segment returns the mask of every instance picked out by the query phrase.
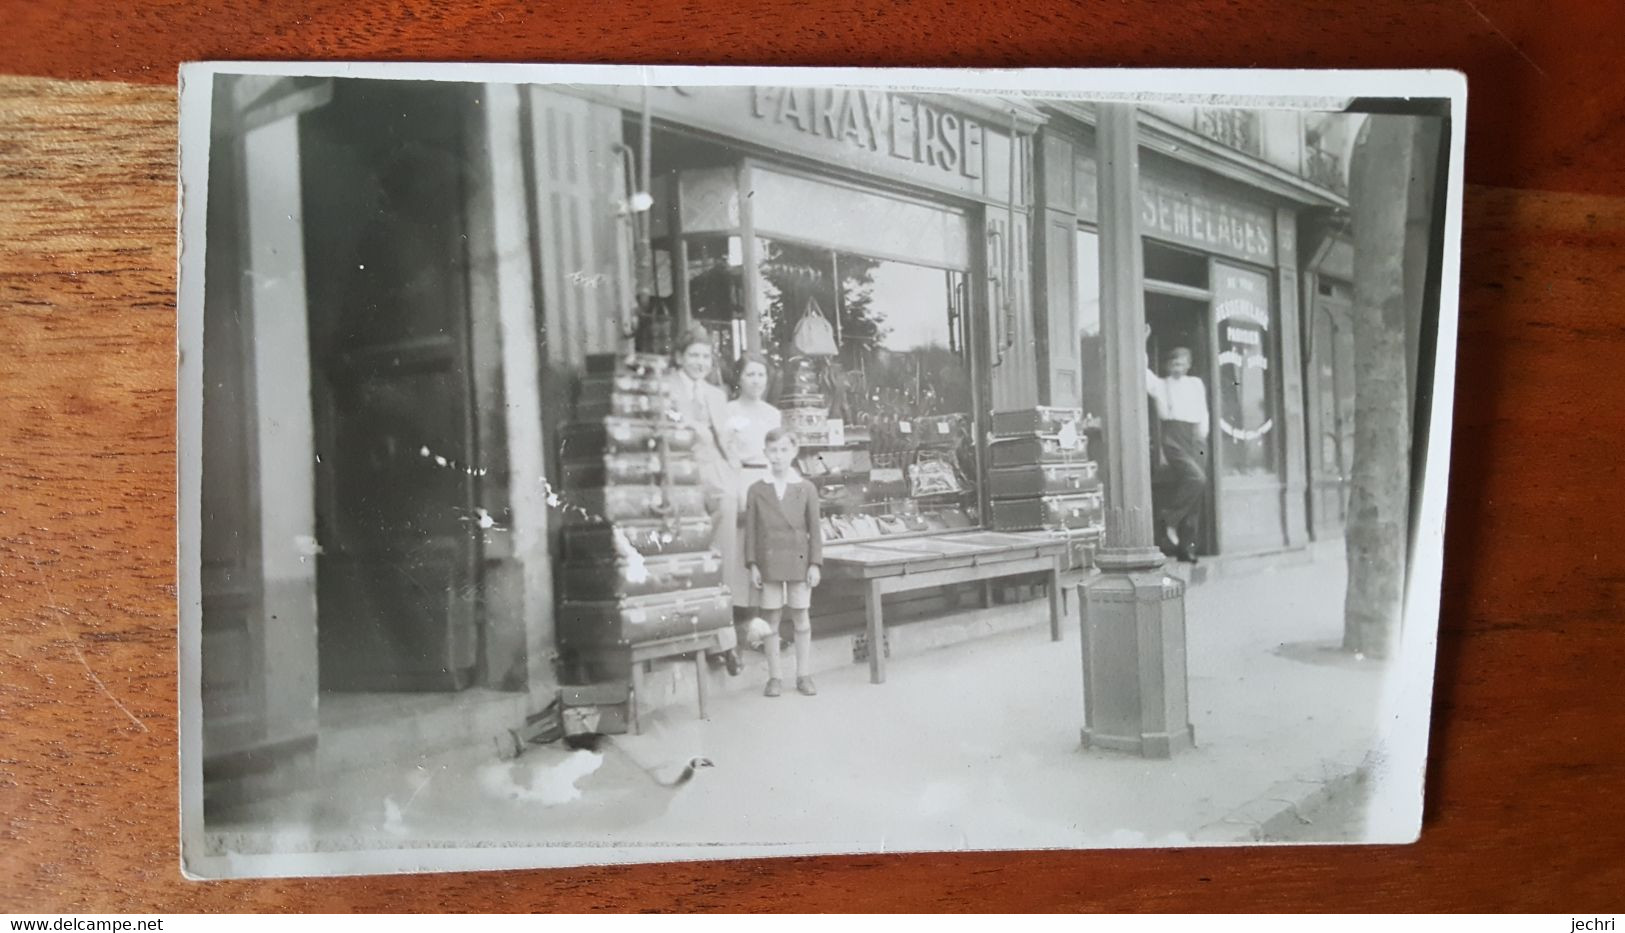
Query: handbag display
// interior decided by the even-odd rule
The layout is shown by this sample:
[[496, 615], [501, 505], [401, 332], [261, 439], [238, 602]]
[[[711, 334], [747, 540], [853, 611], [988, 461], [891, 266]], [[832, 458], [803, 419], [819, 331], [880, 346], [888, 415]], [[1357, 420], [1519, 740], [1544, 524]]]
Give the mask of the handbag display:
[[801, 318], [796, 325], [791, 343], [798, 354], [811, 357], [837, 355], [839, 351], [833, 328], [814, 298], [809, 297]]
[[917, 497], [959, 493], [964, 491], [964, 486], [953, 463], [945, 459], [922, 459], [918, 462], [910, 465], [907, 469], [911, 496]]

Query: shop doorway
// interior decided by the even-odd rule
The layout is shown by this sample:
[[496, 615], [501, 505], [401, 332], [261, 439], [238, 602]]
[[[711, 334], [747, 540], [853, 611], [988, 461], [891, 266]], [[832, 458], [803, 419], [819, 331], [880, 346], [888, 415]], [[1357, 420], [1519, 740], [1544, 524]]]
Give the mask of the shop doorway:
[[480, 619], [480, 548], [468, 300], [463, 149], [470, 91], [460, 86], [386, 82], [339, 82], [331, 104], [302, 117], [300, 129], [315, 449], [319, 689], [325, 691], [451, 691], [470, 686], [476, 674]]
[[1208, 300], [1148, 291], [1144, 299], [1147, 325], [1147, 359], [1160, 375], [1165, 354], [1176, 346], [1190, 350], [1192, 362], [1190, 374], [1200, 378], [1209, 391], [1209, 409], [1211, 429], [1208, 444], [1210, 466], [1207, 470], [1208, 492], [1204, 503], [1197, 551], [1199, 555], [1208, 556], [1218, 553], [1218, 535], [1215, 523], [1216, 479], [1217, 470], [1213, 460], [1217, 419], [1212, 410], [1212, 397], [1216, 376], [1213, 361], [1209, 304]]

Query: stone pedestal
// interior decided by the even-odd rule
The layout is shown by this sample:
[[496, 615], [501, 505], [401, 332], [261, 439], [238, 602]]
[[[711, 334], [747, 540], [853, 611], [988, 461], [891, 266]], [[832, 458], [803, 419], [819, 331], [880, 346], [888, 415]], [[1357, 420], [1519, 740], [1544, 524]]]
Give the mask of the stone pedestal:
[[1084, 713], [1083, 746], [1133, 753], [1148, 758], [1167, 758], [1194, 747], [1194, 732], [1189, 715], [1183, 582], [1163, 572], [1163, 556], [1155, 550], [1125, 550], [1100, 554], [1101, 575], [1080, 587]]

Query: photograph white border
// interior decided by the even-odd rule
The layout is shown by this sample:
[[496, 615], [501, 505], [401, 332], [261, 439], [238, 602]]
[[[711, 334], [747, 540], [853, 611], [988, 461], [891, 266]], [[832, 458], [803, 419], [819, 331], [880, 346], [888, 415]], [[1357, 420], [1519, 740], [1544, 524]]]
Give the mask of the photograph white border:
[[854, 854], [852, 847], [696, 845], [661, 847], [550, 845], [398, 849], [282, 855], [206, 855], [203, 821], [201, 670], [202, 601], [201, 597], [202, 337], [211, 104], [216, 74], [241, 74], [527, 84], [690, 86], [859, 86], [947, 93], [1062, 96], [1081, 100], [1335, 109], [1351, 98], [1448, 100], [1450, 127], [1431, 394], [1427, 425], [1413, 425], [1413, 437], [1426, 437], [1426, 456], [1414, 525], [1398, 657], [1382, 689], [1379, 721], [1386, 723], [1364, 843], [1414, 841], [1420, 832], [1438, 629], [1458, 325], [1466, 90], [1465, 75], [1450, 71], [784, 68], [780, 67], [264, 62], [185, 63], [180, 70], [177, 339], [179, 355], [177, 415], [180, 779], [181, 870], [187, 878], [280, 877], [564, 867], [671, 861]]

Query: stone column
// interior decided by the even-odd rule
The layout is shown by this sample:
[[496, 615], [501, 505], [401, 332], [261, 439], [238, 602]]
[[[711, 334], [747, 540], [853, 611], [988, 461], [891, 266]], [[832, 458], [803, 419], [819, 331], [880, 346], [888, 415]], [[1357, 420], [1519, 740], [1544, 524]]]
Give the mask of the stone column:
[[1129, 104], [1099, 104], [1097, 131], [1103, 331], [1105, 335], [1107, 526], [1097, 561], [1101, 573], [1080, 588], [1085, 716], [1082, 745], [1165, 758], [1194, 746], [1194, 731], [1189, 722], [1183, 582], [1163, 572], [1165, 557], [1154, 545], [1147, 408], [1143, 268], [1138, 222], [1137, 110]]

